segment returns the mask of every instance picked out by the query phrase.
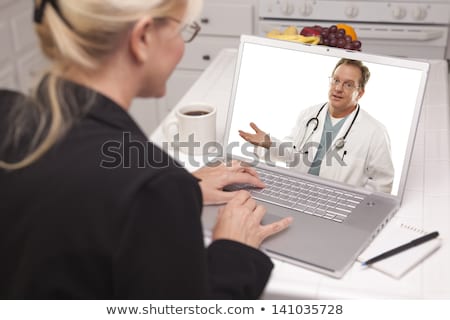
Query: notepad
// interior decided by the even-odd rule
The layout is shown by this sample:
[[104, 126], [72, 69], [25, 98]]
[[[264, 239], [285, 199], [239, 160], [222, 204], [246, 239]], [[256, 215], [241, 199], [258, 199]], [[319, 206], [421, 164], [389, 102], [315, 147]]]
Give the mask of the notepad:
[[[441, 245], [442, 240], [438, 237], [422, 244], [370, 265], [368, 268], [372, 268], [398, 279], [402, 277], [438, 249]], [[411, 241], [428, 233], [422, 229], [400, 222], [390, 222], [374, 240], [372, 244], [359, 256], [357, 260], [362, 262], [374, 257], [382, 253]]]

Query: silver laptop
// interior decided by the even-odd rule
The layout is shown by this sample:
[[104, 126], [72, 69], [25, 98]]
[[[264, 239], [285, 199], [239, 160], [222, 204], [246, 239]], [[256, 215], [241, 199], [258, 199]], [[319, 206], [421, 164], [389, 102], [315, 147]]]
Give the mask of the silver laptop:
[[[267, 186], [264, 190], [248, 188], [256, 199], [268, 209], [263, 223], [268, 223], [290, 215], [295, 219], [289, 229], [265, 241], [261, 247], [266, 253], [275, 258], [338, 278], [342, 277], [365, 247], [370, 243], [401, 205], [422, 104], [428, 71], [428, 63], [321, 46], [312, 46], [251, 36], [242, 36], [236, 66], [224, 139], [227, 159], [240, 159], [254, 165]], [[322, 161], [331, 161], [322, 166], [319, 175], [311, 174], [305, 160], [308, 153], [306, 144], [314, 145], [313, 118], [324, 122], [327, 108], [319, 109], [327, 102], [331, 74], [336, 64], [342, 57], [360, 61], [369, 68], [371, 75], [359, 104], [359, 113], [355, 111], [348, 116], [329, 149], [334, 151], [329, 160], [326, 155]], [[269, 134], [277, 147], [272, 149], [256, 148], [240, 137], [239, 130], [252, 133], [251, 122]], [[206, 206], [201, 219], [206, 233], [210, 233], [216, 221], [217, 206]], [[360, 150], [352, 149], [358, 139], [361, 146], [378, 143], [382, 146], [365, 159]], [[372, 165], [376, 168], [383, 167], [384, 173], [361, 172], [373, 170]], [[366, 135], [374, 122], [379, 130]], [[336, 140], [344, 137], [345, 143], [338, 148]], [[336, 169], [336, 163], [345, 167]], [[278, 153], [271, 157], [272, 150]], [[283, 139], [290, 136], [291, 141]]]

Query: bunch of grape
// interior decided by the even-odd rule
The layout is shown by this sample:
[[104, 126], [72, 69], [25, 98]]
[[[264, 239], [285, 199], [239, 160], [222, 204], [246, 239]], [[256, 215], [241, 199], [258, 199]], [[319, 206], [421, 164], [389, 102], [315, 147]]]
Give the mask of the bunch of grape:
[[319, 44], [328, 46], [360, 51], [362, 46], [361, 41], [357, 40], [353, 40], [351, 36], [346, 34], [345, 30], [337, 27], [336, 25], [331, 25], [333, 26], [327, 27], [314, 26], [315, 28], [321, 32], [321, 40]]

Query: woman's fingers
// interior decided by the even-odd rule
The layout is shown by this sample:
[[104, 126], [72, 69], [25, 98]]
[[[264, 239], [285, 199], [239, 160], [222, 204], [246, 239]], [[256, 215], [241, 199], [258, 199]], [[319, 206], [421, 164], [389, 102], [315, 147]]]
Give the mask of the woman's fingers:
[[236, 173], [228, 177], [228, 181], [227, 185], [231, 185], [237, 183], [244, 184], [248, 184], [254, 186], [258, 188], [264, 188], [267, 186], [257, 177], [244, 172], [240, 173]]
[[218, 221], [214, 233], [214, 239], [219, 239], [223, 238], [237, 241], [253, 247], [258, 248], [265, 239], [287, 228], [292, 222], [292, 217], [285, 218], [267, 225], [260, 225], [265, 214], [266, 209], [255, 201], [247, 191], [239, 191], [234, 194], [234, 198], [228, 202], [228, 205], [221, 209]]
[[256, 187], [260, 188], [264, 188], [265, 184], [260, 180], [258, 174], [254, 168], [250, 167], [250, 165], [244, 162], [236, 160], [229, 162], [224, 162], [222, 166], [223, 174], [221, 178], [222, 184], [224, 186], [235, 184], [250, 184]]
[[247, 200], [251, 198], [251, 194], [248, 192], [244, 190], [239, 190], [241, 191], [236, 191], [234, 194], [234, 196], [229, 203], [230, 206], [239, 206], [244, 204]]
[[236, 171], [248, 172], [249, 173], [255, 176], [257, 176], [257, 173], [255, 169], [251, 167], [251, 165], [243, 161], [237, 160], [232, 160], [229, 167], [230, 167]]
[[292, 217], [288, 217], [266, 225], [262, 225], [261, 227], [261, 231], [262, 241], [267, 238], [280, 232], [286, 229], [292, 224], [293, 219]]
[[258, 188], [264, 188], [265, 184], [259, 179], [257, 172], [246, 163], [236, 160], [227, 162], [223, 162], [220, 164], [216, 164], [212, 167], [204, 167], [193, 173], [199, 180], [200, 186], [202, 190], [204, 204], [218, 204], [227, 202], [233, 198], [236, 194], [229, 192], [223, 191], [224, 187], [235, 184], [246, 184], [254, 186]]
[[258, 222], [259, 226], [259, 242], [258, 246], [267, 238], [280, 232], [284, 230], [289, 227], [293, 220], [292, 217], [287, 217], [266, 225], [261, 225], [261, 222], [266, 212], [266, 208], [260, 205], [258, 205], [255, 209], [253, 213]]
[[[231, 167], [234, 172], [238, 173], [247, 174], [253, 177], [257, 178], [257, 180], [252, 179], [252, 181], [258, 181], [258, 185], [262, 183], [256, 170], [250, 166], [251, 165], [245, 162], [236, 160], [231, 161]], [[244, 175], [240, 175], [239, 178], [244, 178]], [[244, 183], [252, 183], [250, 182], [244, 181]]]

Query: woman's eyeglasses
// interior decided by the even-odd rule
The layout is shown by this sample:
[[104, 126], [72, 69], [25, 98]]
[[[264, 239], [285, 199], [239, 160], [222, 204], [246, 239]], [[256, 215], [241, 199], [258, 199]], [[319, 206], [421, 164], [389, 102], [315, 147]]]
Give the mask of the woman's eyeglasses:
[[[197, 35], [200, 31], [202, 27], [195, 21], [189, 24], [185, 24], [182, 28], [181, 27], [180, 34], [184, 42], [187, 43], [192, 42]], [[170, 20], [182, 25], [182, 21], [172, 17], [160, 17], [158, 18], [154, 18], [154, 20]]]

